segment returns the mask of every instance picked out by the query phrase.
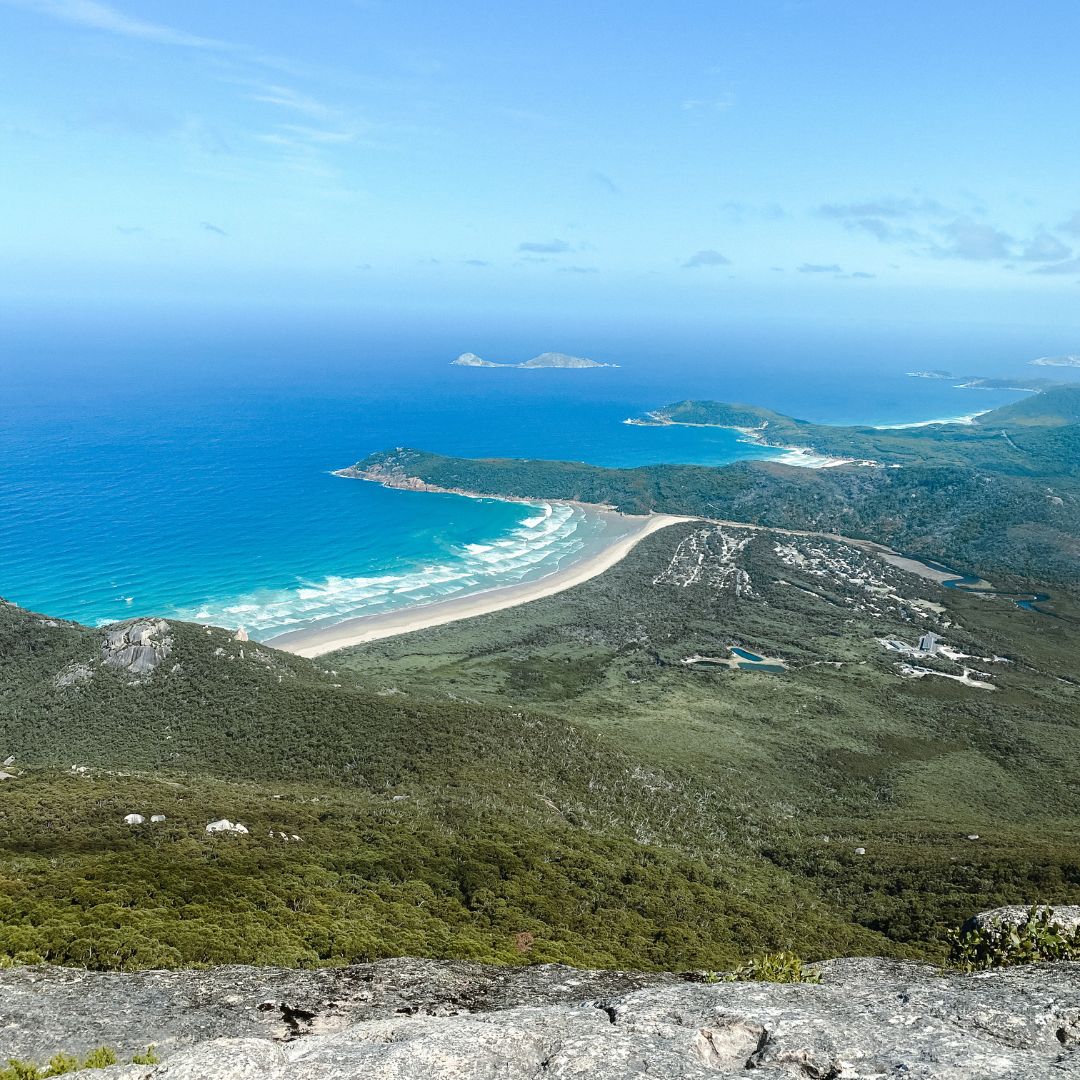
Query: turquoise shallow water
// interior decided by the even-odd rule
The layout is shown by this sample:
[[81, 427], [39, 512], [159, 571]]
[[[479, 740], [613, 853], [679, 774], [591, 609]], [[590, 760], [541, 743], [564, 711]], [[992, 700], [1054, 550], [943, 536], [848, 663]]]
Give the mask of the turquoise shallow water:
[[604, 519], [567, 508], [394, 491], [330, 475], [375, 449], [408, 444], [451, 454], [562, 458], [620, 467], [663, 461], [721, 463], [764, 454], [728, 431], [628, 426], [620, 421], [669, 401], [693, 396], [757, 402], [813, 420], [897, 423], [970, 412], [1015, 399], [1016, 394], [956, 390], [950, 383], [905, 378], [911, 357], [899, 356], [883, 370], [863, 371], [858, 362], [785, 365], [767, 342], [744, 345], [740, 363], [697, 356], [660, 362], [648, 349], [618, 351], [621, 369], [573, 372], [468, 370], [447, 365], [460, 346], [367, 343], [338, 338], [264, 341], [257, 350], [234, 338], [198, 343], [197, 360], [144, 334], [123, 342], [101, 339], [36, 344], [32, 334], [6, 345], [0, 409], [0, 595], [26, 607], [92, 624], [147, 613], [245, 626], [257, 638], [546, 575], [612, 538]]

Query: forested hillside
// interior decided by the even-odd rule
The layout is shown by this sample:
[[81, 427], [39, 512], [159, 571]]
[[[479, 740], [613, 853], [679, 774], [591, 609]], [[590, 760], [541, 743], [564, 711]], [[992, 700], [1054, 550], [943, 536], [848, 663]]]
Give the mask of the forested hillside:
[[[731, 834], [764, 861], [796, 873], [858, 923], [915, 949], [940, 938], [944, 927], [993, 898], [1080, 897], [1080, 798], [1076, 747], [1080, 732], [1080, 672], [1074, 655], [1080, 610], [1073, 600], [1055, 596], [1045, 614], [941, 586], [891, 567], [850, 544], [702, 524], [675, 525], [648, 538], [614, 569], [574, 589], [523, 607], [350, 649], [334, 657], [364, 680], [393, 682], [415, 694], [453, 693], [483, 701], [512, 701], [573, 719], [614, 740], [628, 753], [698, 775], [709, 790], [710, 805], [735, 811]], [[943, 636], [948, 652], [914, 659], [882, 644], [888, 639], [913, 644], [929, 628]], [[771, 661], [764, 671], [738, 662], [734, 647]]]
[[414, 450], [400, 450], [368, 456], [353, 467], [352, 474], [404, 486], [410, 477], [441, 488], [534, 499], [565, 499], [613, 505], [626, 513], [669, 512], [874, 539], [917, 555], [937, 559], [966, 572], [994, 575], [1017, 586], [1053, 582], [1075, 590], [1080, 584], [1080, 486], [1070, 480], [1048, 480], [987, 474], [961, 466], [912, 466], [894, 469], [851, 468], [811, 469], [789, 467], [767, 462], [742, 462], [719, 468], [689, 465], [663, 465], [626, 469], [602, 468], [581, 463], [509, 459], [457, 459]]
[[[942, 956], [945, 929], [972, 911], [1036, 897], [1056, 902], [1080, 899], [1076, 757], [1075, 605], [1055, 595], [1045, 615], [933, 585], [841, 544], [694, 524], [657, 532], [609, 573], [548, 600], [308, 662], [205, 627], [143, 620], [99, 631], [0, 606], [0, 755], [15, 757], [0, 785], [0, 956], [124, 968], [241, 961], [311, 965], [403, 954], [666, 968], [723, 968], [750, 954], [789, 946], [810, 957], [854, 953]], [[877, 638], [913, 639], [932, 625], [969, 661], [919, 660], [936, 674], [907, 678]], [[114, 646], [135, 636], [155, 652], [151, 671]], [[775, 661], [782, 669], [739, 670], [732, 645]], [[224, 817], [248, 832], [209, 834], [205, 826]], [[987, 675], [957, 682], [964, 664]]]
[[[890, 943], [853, 924], [782, 868], [747, 860], [744, 846], [727, 842], [734, 810], [709, 798], [707, 783], [687, 770], [665, 769], [598, 732], [549, 711], [470, 701], [451, 692], [420, 696], [246, 642], [223, 630], [160, 622], [153, 643], [163, 658], [146, 674], [103, 662], [106, 633], [0, 605], [0, 758], [14, 757], [0, 786], [0, 957], [115, 968], [234, 962], [316, 964], [405, 955], [654, 967], [720, 966], [780, 941], [811, 952], [890, 950]], [[249, 832], [208, 834], [205, 825], [224, 817]]]

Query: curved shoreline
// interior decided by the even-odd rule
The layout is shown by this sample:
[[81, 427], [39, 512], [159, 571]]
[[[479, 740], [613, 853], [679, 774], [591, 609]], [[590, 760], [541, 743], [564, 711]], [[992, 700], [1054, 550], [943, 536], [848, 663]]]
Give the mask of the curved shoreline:
[[738, 441], [777, 452], [758, 460], [762, 460], [799, 468], [823, 469], [851, 465], [865, 467], [880, 467], [879, 463], [871, 460], [823, 454], [808, 446], [792, 446], [769, 442], [764, 436], [766, 425], [751, 427], [732, 425], [696, 423], [669, 419], [655, 411], [646, 413], [644, 418], [626, 418], [621, 423], [632, 426], [655, 427], [675, 426], [736, 431], [743, 437]]
[[[671, 525], [697, 519], [667, 514], [632, 516], [619, 514], [618, 519], [634, 523], [633, 529], [593, 555], [541, 578], [394, 611], [348, 619], [324, 629], [291, 631], [266, 640], [263, 644], [304, 657], [310, 658], [348, 647], [498, 611], [550, 596], [579, 585], [616, 565], [644, 538]], [[427, 488], [474, 498], [501, 498], [470, 493]]]

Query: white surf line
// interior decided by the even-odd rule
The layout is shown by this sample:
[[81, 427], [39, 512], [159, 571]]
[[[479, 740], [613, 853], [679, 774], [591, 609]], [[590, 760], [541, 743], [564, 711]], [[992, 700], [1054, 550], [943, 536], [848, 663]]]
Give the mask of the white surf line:
[[589, 557], [534, 581], [517, 583], [445, 600], [384, 613], [348, 619], [325, 629], [292, 631], [267, 640], [263, 644], [309, 658], [352, 646], [495, 612], [547, 597], [577, 586], [615, 566], [644, 538], [668, 526], [698, 519], [666, 514], [637, 516], [638, 527]]
[[973, 425], [977, 417], [990, 413], [993, 409], [985, 409], [973, 413], [952, 417], [914, 422], [895, 424], [886, 424], [870, 425], [876, 430], [900, 430], [942, 425]]
[[[643, 524], [634, 533], [624, 536], [593, 556], [543, 578], [393, 611], [348, 619], [324, 629], [291, 631], [263, 641], [263, 645], [311, 658], [356, 645], [446, 624], [509, 608], [554, 595], [583, 583], [615, 566], [640, 542], [653, 533], [674, 524], [699, 522], [759, 532], [824, 540], [850, 545], [888, 561], [887, 556], [902, 557], [892, 549], [873, 541], [822, 532], [799, 530], [700, 516], [655, 514], [638, 518]], [[930, 567], [925, 574], [906, 565], [899, 568], [938, 581]], [[499, 496], [473, 496], [497, 499]]]
[[[798, 530], [703, 516], [654, 513], [648, 516], [636, 516], [643, 524], [641, 529], [617, 541], [594, 556], [535, 581], [519, 583], [385, 613], [355, 617], [323, 629], [290, 631], [266, 640], [261, 644], [310, 658], [355, 645], [475, 617], [553, 595], [587, 581], [617, 564], [646, 536], [677, 523], [702, 522], [733, 528], [820, 539], [850, 545], [888, 561], [905, 558], [898, 552], [879, 542], [818, 531]], [[398, 490], [441, 493], [479, 499], [536, 504], [565, 504], [603, 513], [616, 513], [610, 505], [585, 503], [573, 500], [546, 499], [491, 495], [471, 491], [442, 488], [410, 477], [406, 483], [395, 483], [384, 477], [364, 476], [340, 469], [335, 475], [371, 481]], [[904, 570], [936, 581], [938, 572], [914, 560], [905, 560]], [[636, 515], [618, 515], [624, 519]]]
[[651, 412], [645, 414], [647, 419], [626, 418], [621, 423], [632, 426], [654, 427], [675, 426], [735, 431], [744, 437], [737, 441], [777, 452], [759, 460], [765, 460], [794, 467], [815, 469], [830, 468], [846, 465], [877, 466], [878, 462], [820, 454], [811, 447], [773, 444], [763, 438], [764, 427], [747, 427], [732, 425], [710, 424], [671, 420]]

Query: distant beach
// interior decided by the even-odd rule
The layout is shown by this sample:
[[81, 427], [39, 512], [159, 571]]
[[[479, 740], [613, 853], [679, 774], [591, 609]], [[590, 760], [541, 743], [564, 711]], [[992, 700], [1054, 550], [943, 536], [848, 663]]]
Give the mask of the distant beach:
[[993, 410], [984, 409], [971, 413], [952, 417], [905, 423], [872, 425], [877, 430], [898, 430], [941, 425], [972, 425], [978, 417]]
[[738, 441], [774, 452], [760, 459], [795, 467], [817, 469], [832, 468], [847, 465], [869, 466], [877, 463], [853, 458], [821, 454], [810, 447], [782, 445], [768, 442], [764, 437], [763, 428], [715, 424], [704, 424], [670, 420], [655, 412], [649, 412], [646, 419], [628, 418], [623, 421], [625, 425], [645, 427], [683, 427], [737, 432], [741, 436]]
[[264, 644], [305, 657], [314, 657], [347, 647], [440, 625], [505, 609], [549, 596], [579, 585], [613, 567], [647, 536], [661, 529], [693, 518], [662, 514], [643, 516], [619, 515], [606, 511], [624, 523], [632, 522], [632, 529], [601, 550], [545, 577], [446, 600], [369, 616], [344, 620], [328, 628], [289, 632], [267, 640]]

